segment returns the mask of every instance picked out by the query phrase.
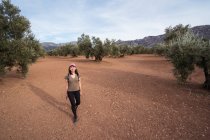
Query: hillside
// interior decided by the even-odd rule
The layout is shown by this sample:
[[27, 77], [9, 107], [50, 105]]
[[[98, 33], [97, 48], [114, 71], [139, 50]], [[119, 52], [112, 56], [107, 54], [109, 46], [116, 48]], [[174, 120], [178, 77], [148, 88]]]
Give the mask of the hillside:
[[[164, 40], [164, 36], [166, 35], [162, 34], [164, 35], [150, 36], [145, 37], [142, 39], [131, 40], [125, 41], [118, 41], [119, 44], [129, 45], [133, 46], [140, 45], [148, 47], [152, 47], [159, 43], [162, 43]], [[196, 26], [191, 28], [193, 32], [201, 37], [205, 38], [210, 39], [210, 25], [203, 25], [199, 26]]]
[[58, 44], [51, 42], [42, 42], [41, 45], [46, 51], [50, 51], [50, 50], [54, 49], [63, 45], [72, 44], [76, 44], [76, 41], [71, 41], [73, 42], [61, 43], [56, 43]]
[[54, 49], [58, 47], [59, 47], [59, 45], [55, 43], [51, 42], [45, 42], [41, 43], [41, 46], [47, 51]]
[[[144, 37], [143, 39], [130, 40], [124, 41], [118, 40], [117, 43], [119, 44], [133, 46], [139, 45], [148, 47], [152, 47], [159, 43], [162, 43], [164, 40], [164, 33], [163, 35], [151, 36]], [[209, 39], [210, 39], [210, 25], [200, 25], [202, 26], [198, 26], [192, 27], [192, 31], [196, 34], [197, 34], [202, 37]], [[71, 41], [73, 42], [61, 43], [57, 44], [52, 42], [44, 42], [40, 44], [44, 47], [44, 49], [47, 51], [51, 50], [62, 45], [69, 44], [69, 43], [72, 44], [76, 44], [76, 41]]]

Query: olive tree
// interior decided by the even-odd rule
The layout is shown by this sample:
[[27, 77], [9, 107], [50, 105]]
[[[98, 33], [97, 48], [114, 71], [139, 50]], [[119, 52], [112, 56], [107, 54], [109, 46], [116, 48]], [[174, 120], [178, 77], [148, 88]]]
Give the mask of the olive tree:
[[193, 72], [195, 65], [196, 65], [203, 69], [205, 78], [204, 84], [203, 84], [205, 88], [210, 88], [210, 77], [209, 73], [210, 65], [210, 44], [208, 39], [204, 39], [193, 33], [189, 28], [189, 26], [178, 25], [173, 28], [170, 28], [172, 27], [166, 29], [166, 37], [165, 41], [166, 47], [166, 54], [167, 58], [169, 58], [174, 66], [174, 74], [179, 81], [183, 83], [184, 81], [185, 83], [189, 75]]
[[89, 35], [82, 34], [80, 38], [79, 36], [78, 39], [77, 43], [79, 47], [79, 50], [87, 57], [85, 58], [89, 58], [92, 54], [92, 47], [91, 40], [89, 36]]
[[16, 6], [12, 4], [11, 4], [10, 0], [3, 0], [0, 4], [0, 74], [4, 74], [14, 66], [18, 67], [17, 71], [19, 71], [25, 76], [28, 71], [28, 65], [35, 62], [37, 58], [44, 55], [44, 51], [41, 47], [38, 40], [36, 40], [30, 29], [30, 21], [20, 14], [21, 10]]
[[105, 56], [105, 52], [102, 41], [101, 42], [100, 38], [96, 37], [98, 38], [95, 37], [92, 37], [92, 41], [94, 53], [95, 59], [97, 61], [102, 61], [103, 57]]

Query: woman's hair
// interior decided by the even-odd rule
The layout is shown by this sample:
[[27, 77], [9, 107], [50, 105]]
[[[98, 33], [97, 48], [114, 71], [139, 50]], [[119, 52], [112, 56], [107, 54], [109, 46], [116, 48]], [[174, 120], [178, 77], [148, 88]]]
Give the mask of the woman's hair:
[[[75, 73], [78, 77], [79, 79], [79, 73], [77, 68], [76, 67]], [[70, 75], [72, 75], [72, 73], [70, 69], [70, 65], [68, 71], [69, 76]]]

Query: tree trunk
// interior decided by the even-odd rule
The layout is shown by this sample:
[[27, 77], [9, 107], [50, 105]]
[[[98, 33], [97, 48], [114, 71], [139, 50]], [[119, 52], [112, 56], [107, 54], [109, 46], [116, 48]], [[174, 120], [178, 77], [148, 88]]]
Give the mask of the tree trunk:
[[210, 89], [210, 74], [208, 74], [207, 77], [204, 78], [206, 79], [203, 85], [204, 88], [209, 89]]
[[205, 58], [202, 58], [204, 63], [202, 64], [204, 64], [203, 67], [204, 65], [203, 69], [205, 77], [205, 81], [203, 85], [204, 88], [209, 89], [210, 89], [210, 73], [209, 75], [208, 70], [207, 61], [206, 63]]
[[207, 89], [210, 89], [210, 74], [208, 74], [207, 81]]

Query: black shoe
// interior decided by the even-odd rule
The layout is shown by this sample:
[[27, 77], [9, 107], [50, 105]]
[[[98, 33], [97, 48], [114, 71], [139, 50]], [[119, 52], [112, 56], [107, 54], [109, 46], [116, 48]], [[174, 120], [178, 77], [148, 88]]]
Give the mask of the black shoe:
[[76, 123], [78, 119], [77, 116], [78, 115], [74, 116], [73, 122]]

